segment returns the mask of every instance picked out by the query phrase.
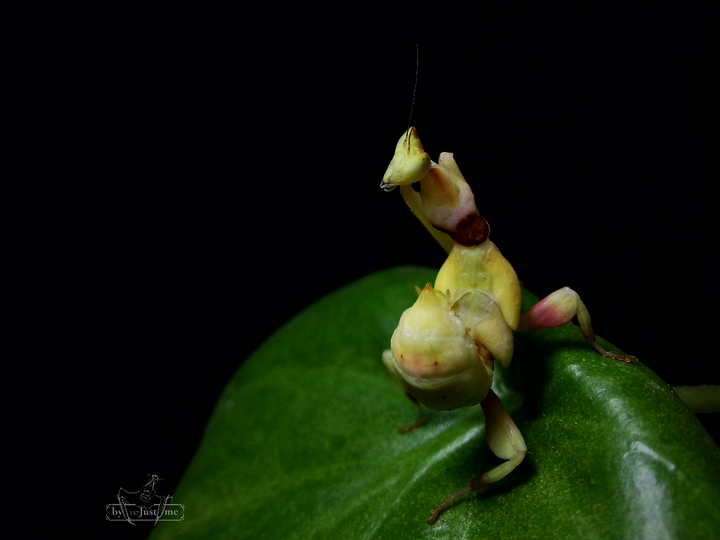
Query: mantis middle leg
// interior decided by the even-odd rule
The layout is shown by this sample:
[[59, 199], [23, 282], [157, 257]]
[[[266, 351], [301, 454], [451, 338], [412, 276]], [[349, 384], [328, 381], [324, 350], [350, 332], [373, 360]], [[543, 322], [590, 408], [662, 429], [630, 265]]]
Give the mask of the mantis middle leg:
[[533, 306], [530, 310], [520, 316], [520, 321], [517, 331], [521, 332], [554, 327], [565, 324], [576, 316], [580, 325], [582, 334], [586, 342], [593, 346], [602, 356], [627, 362], [637, 363], [638, 359], [634, 356], [617, 354], [607, 351], [596, 342], [595, 333], [592, 327], [589, 312], [577, 293], [569, 287], [565, 287], [552, 293]]

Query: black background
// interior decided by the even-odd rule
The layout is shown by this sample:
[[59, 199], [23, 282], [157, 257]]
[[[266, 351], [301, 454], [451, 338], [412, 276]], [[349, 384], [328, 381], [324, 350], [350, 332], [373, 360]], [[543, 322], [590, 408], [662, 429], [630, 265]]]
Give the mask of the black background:
[[[135, 491], [154, 473], [164, 479], [155, 486], [159, 494], [172, 493], [194, 452], [218, 394], [245, 357], [286, 320], [322, 296], [373, 271], [404, 264], [441, 266], [445, 255], [410, 214], [397, 192], [386, 193], [377, 188], [409, 117], [416, 73], [416, 41], [420, 48], [419, 76], [412, 121], [433, 160], [443, 151], [452, 151], [491, 227], [491, 236], [528, 288], [542, 297], [565, 285], [575, 288], [589, 308], [596, 332], [653, 369], [671, 385], [715, 383], [714, 316], [711, 309], [715, 286], [715, 196], [718, 116], [716, 66], [706, 63], [712, 32], [696, 26], [580, 22], [573, 27], [484, 23], [475, 40], [459, 42], [451, 31], [388, 41], [383, 27], [362, 36], [271, 32], [245, 40], [217, 19], [203, 25], [162, 20], [127, 26], [108, 40], [99, 35], [99, 57], [78, 58], [78, 65], [89, 70], [91, 85], [78, 91], [88, 104], [87, 132], [92, 142], [93, 201], [78, 219], [79, 246], [90, 262], [80, 274], [88, 293], [89, 353], [98, 367], [93, 373], [102, 394], [86, 430], [97, 435], [97, 454], [102, 460], [102, 504], [112, 503], [119, 487]], [[147, 533], [122, 523], [106, 523], [102, 534], [126, 538]]]

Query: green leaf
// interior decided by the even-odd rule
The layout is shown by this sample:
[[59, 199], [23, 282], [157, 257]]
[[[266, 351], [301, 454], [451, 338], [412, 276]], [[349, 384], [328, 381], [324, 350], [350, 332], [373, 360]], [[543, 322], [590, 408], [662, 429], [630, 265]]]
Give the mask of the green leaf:
[[[441, 500], [499, 462], [485, 444], [483, 415], [480, 406], [449, 412], [428, 412], [429, 424], [402, 436], [396, 428], [414, 422], [417, 411], [390, 379], [380, 359], [401, 314], [415, 300], [414, 286], [434, 281], [435, 270], [405, 267], [373, 274], [318, 301], [281, 328], [253, 354], [228, 383], [208, 423], [203, 442], [176, 491], [173, 502], [186, 505], [184, 522], [160, 522], [151, 538], [362, 539], [479, 538], [497, 540], [508, 538], [629, 538], [717, 538], [720, 533], [720, 450], [675, 393], [646, 366], [604, 359], [586, 344], [575, 325], [516, 335], [515, 359], [507, 371], [496, 366], [494, 388], [523, 433], [528, 449], [526, 460], [507, 477], [480, 493], [471, 493], [457, 500], [432, 527], [424, 521]], [[538, 300], [524, 291], [524, 310]], [[603, 347], [617, 350], [600, 338]]]

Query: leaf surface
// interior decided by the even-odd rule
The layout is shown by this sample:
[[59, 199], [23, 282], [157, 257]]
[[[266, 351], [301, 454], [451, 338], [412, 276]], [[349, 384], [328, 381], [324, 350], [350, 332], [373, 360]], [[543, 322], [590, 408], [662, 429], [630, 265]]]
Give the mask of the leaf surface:
[[[426, 268], [402, 267], [372, 274], [317, 301], [276, 332], [236, 372], [219, 399], [199, 449], [172, 499], [186, 507], [184, 522], [160, 522], [150, 538], [355, 539], [483, 538], [606, 539], [718, 538], [720, 524], [720, 449], [674, 392], [645, 365], [633, 365], [602, 358], [584, 342], [576, 325], [516, 335], [515, 355], [509, 370], [496, 366], [494, 388], [522, 432], [529, 451], [523, 463], [507, 477], [480, 493], [471, 493], [457, 500], [432, 527], [424, 522], [439, 501], [500, 462], [485, 444], [483, 413], [479, 406], [448, 412], [428, 412], [428, 424], [404, 436], [396, 428], [416, 421], [416, 409], [389, 378], [380, 359], [401, 314], [417, 297], [412, 286], [434, 281], [436, 271]], [[523, 290], [524, 310], [538, 299]], [[599, 337], [604, 348], [617, 350]]]

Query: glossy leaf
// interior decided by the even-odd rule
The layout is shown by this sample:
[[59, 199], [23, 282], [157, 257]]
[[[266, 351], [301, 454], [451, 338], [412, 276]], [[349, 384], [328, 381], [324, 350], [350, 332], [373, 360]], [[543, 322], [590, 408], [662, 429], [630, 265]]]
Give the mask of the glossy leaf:
[[[373, 274], [318, 301], [279, 330], [253, 354], [231, 379], [210, 418], [203, 441], [172, 500], [185, 505], [185, 522], [160, 522], [151, 538], [253, 538], [304, 539], [323, 538], [362, 539], [478, 538], [498, 540], [508, 538], [654, 538], [717, 538], [720, 531], [720, 450], [685, 405], [648, 367], [604, 359], [585, 343], [575, 325], [516, 335], [515, 357], [508, 371], [497, 366], [494, 387], [524, 435], [529, 452], [524, 462], [510, 475], [481, 493], [470, 493], [454, 503], [432, 527], [424, 521], [441, 500], [499, 462], [485, 444], [483, 414], [479, 406], [450, 412], [429, 412], [429, 424], [403, 436], [396, 429], [415, 420], [415, 409], [386, 373], [380, 358], [403, 310], [411, 305], [416, 294], [412, 286], [434, 281], [435, 270], [405, 267]], [[524, 292], [524, 310], [538, 300]], [[600, 338], [601, 345], [616, 350]]]

